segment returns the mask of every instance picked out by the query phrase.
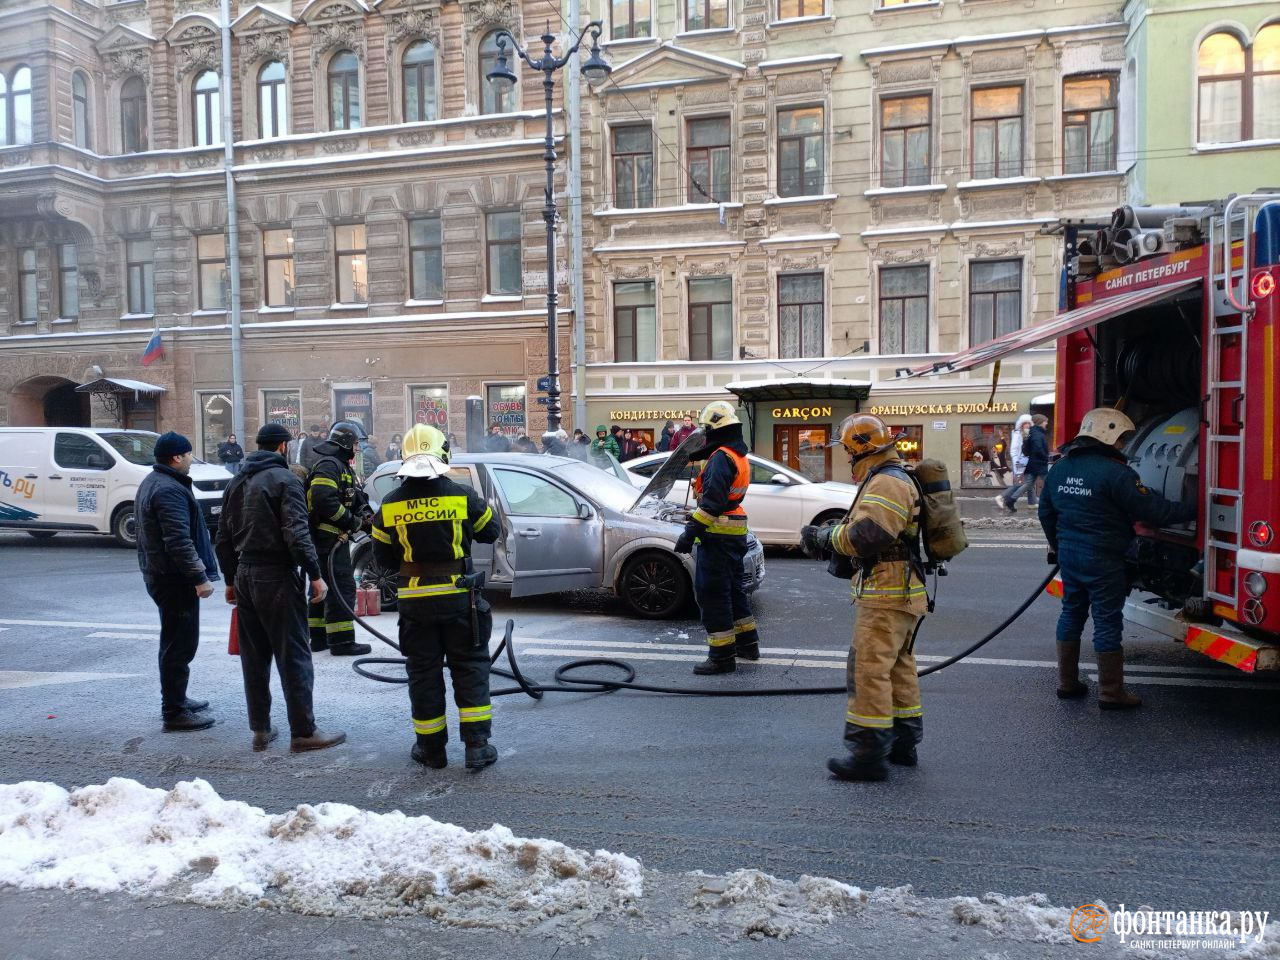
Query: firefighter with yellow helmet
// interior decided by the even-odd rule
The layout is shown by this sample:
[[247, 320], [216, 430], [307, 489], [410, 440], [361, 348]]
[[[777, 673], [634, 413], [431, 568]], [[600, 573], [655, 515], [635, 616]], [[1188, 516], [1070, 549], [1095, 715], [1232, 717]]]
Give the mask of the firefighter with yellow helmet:
[[410, 754], [415, 761], [437, 770], [446, 766], [447, 730], [443, 668], [449, 666], [458, 713], [460, 738], [466, 744], [465, 761], [467, 769], [480, 769], [497, 761], [496, 749], [489, 744], [491, 725], [488, 646], [493, 616], [482, 595], [483, 577], [471, 573], [470, 552], [471, 542], [494, 543], [499, 535], [499, 522], [480, 494], [449, 477], [449, 442], [437, 428], [417, 423], [403, 437], [401, 484], [382, 501], [372, 527], [375, 557], [384, 568], [398, 570], [399, 644], [405, 658], [416, 743]]
[[737, 658], [759, 660], [760, 651], [756, 623], [744, 584], [744, 560], [747, 548], [748, 518], [742, 504], [750, 482], [750, 469], [741, 424], [733, 404], [722, 400], [709, 403], [697, 418], [706, 431], [706, 444], [689, 455], [691, 462], [705, 462], [692, 487], [698, 504], [674, 548], [677, 553], [691, 553], [695, 542], [699, 543], [695, 572], [694, 588], [709, 646], [707, 659], [694, 667], [694, 674], [709, 675], [734, 672]]
[[809, 555], [837, 555], [853, 558], [852, 591], [857, 613], [847, 671], [849, 693], [844, 738], [851, 755], [828, 760], [828, 769], [841, 780], [884, 781], [889, 762], [910, 767], [917, 764], [916, 746], [923, 736], [922, 709], [913, 648], [917, 624], [927, 611], [928, 599], [916, 556], [921, 505], [919, 491], [898, 456], [897, 437], [879, 417], [857, 413], [843, 420], [836, 442], [849, 453], [853, 480], [860, 490], [848, 514], [838, 525], [802, 528], [802, 542]]

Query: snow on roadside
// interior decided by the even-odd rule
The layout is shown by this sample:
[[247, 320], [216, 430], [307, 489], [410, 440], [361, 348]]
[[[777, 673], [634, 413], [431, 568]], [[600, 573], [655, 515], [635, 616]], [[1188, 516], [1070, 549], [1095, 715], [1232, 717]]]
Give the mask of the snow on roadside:
[[262, 905], [312, 914], [351, 914], [368, 917], [425, 914], [446, 923], [515, 931], [543, 925], [581, 925], [604, 915], [625, 913], [644, 893], [642, 868], [635, 859], [603, 851], [589, 853], [549, 840], [519, 838], [500, 824], [476, 833], [426, 817], [373, 813], [340, 803], [303, 804], [276, 817], [240, 801], [225, 800], [203, 779], [178, 783], [172, 790], [152, 789], [125, 778], [113, 778], [105, 784], [68, 791], [54, 784], [31, 782], [0, 786], [0, 883], [29, 888], [56, 887], [162, 895], [206, 905]]

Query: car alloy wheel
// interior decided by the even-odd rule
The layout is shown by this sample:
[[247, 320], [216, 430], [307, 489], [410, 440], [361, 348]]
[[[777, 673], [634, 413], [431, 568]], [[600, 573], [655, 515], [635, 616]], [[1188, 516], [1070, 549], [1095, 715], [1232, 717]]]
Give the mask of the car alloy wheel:
[[397, 574], [381, 566], [374, 558], [372, 548], [368, 547], [358, 554], [353, 565], [353, 572], [356, 583], [361, 586], [378, 586], [382, 611], [394, 611], [398, 604], [398, 592]]
[[680, 561], [671, 556], [650, 552], [630, 560], [624, 570], [619, 587], [619, 593], [632, 610], [644, 617], [658, 619], [669, 617], [679, 612], [686, 602], [689, 591], [688, 577]]

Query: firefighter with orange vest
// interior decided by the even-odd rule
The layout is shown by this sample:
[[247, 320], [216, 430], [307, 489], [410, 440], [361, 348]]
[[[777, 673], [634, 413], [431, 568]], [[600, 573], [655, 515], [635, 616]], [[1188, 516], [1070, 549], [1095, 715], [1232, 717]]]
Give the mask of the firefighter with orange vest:
[[847, 516], [836, 526], [805, 526], [800, 533], [805, 550], [812, 556], [835, 554], [853, 559], [852, 594], [858, 611], [847, 669], [849, 693], [844, 738], [851, 756], [828, 760], [828, 769], [841, 780], [884, 781], [888, 772], [887, 762], [914, 767], [917, 762], [916, 746], [923, 737], [922, 706], [913, 649], [917, 625], [928, 609], [928, 600], [916, 553], [921, 505], [918, 489], [899, 459], [896, 444], [899, 438], [878, 416], [857, 413], [843, 420], [835, 445], [841, 444], [849, 455], [853, 480], [860, 490]]
[[750, 467], [740, 421], [732, 404], [723, 400], [710, 403], [700, 413], [699, 422], [706, 430], [706, 444], [691, 454], [691, 462], [706, 461], [693, 486], [698, 505], [673, 549], [678, 553], [690, 553], [698, 542], [694, 587], [709, 645], [708, 658], [694, 667], [694, 674], [707, 675], [734, 672], [737, 658], [758, 661], [760, 654], [756, 623], [744, 584], [744, 560], [747, 549], [748, 518], [742, 504], [750, 482]]

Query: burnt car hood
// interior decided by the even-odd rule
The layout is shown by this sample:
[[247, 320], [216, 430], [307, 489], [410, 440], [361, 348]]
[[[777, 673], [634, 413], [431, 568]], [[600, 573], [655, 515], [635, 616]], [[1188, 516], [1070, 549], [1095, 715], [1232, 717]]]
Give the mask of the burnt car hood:
[[652, 477], [628, 511], [632, 514], [647, 501], [660, 501], [666, 498], [677, 480], [685, 479], [691, 453], [705, 445], [705, 432], [701, 427], [692, 432], [668, 457]]

